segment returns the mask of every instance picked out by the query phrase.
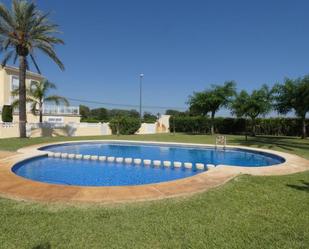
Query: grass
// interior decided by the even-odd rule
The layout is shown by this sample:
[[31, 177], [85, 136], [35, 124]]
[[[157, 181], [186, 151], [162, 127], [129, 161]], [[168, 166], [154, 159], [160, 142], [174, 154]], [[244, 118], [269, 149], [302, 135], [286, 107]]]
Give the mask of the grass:
[[[243, 175], [216, 189], [191, 197], [124, 205], [106, 206], [93, 205], [75, 206], [37, 204], [29, 202], [21, 202], [4, 199], [0, 199], [0, 248], [32, 248], [38, 249], [61, 248], [171, 248], [184, 248], [257, 249], [261, 248], [300, 249], [309, 249], [309, 171], [302, 173], [284, 176], [258, 177]], [[280, 137], [281, 138], [265, 137], [250, 138], [246, 143], [242, 137], [236, 136], [228, 136], [229, 143], [274, 149], [297, 154], [308, 158], [309, 148], [308, 140]], [[214, 138], [210, 136], [192, 136], [181, 134], [174, 135], [159, 135], [120, 137], [124, 139], [170, 141], [208, 143], [213, 143]], [[26, 145], [43, 142], [64, 140], [64, 138], [40, 138], [26, 140], [12, 139], [0, 140], [0, 149], [15, 150]]]

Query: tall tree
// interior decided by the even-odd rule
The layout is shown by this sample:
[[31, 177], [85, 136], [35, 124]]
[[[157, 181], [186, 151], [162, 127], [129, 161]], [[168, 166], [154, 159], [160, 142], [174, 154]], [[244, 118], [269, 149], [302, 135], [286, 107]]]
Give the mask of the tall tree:
[[26, 137], [26, 124], [27, 120], [26, 113], [26, 70], [29, 69], [29, 59], [30, 59], [39, 73], [41, 73], [35, 58], [35, 52], [39, 51], [46, 55], [50, 58], [59, 66], [61, 70], [64, 70], [64, 66], [57, 56], [54, 50], [54, 46], [58, 44], [63, 44], [65, 43], [54, 35], [58, 32], [58, 26], [52, 23], [48, 20], [49, 14], [46, 14], [36, 8], [38, 7], [33, 2], [29, 2], [25, 0], [13, 0], [11, 10], [7, 9], [3, 4], [0, 4], [0, 51], [5, 52], [2, 62], [2, 66], [5, 66], [9, 60], [13, 59], [15, 64], [18, 58], [19, 64], [19, 121], [20, 137]]
[[255, 136], [256, 134], [256, 119], [260, 116], [265, 115], [271, 111], [272, 105], [272, 93], [266, 85], [263, 85], [260, 89], [252, 91], [250, 95], [244, 90], [237, 94], [235, 100], [231, 103], [230, 107], [233, 115], [235, 115], [240, 118], [243, 117], [247, 118], [248, 116], [251, 120], [252, 128], [252, 135]]
[[306, 116], [309, 111], [309, 75], [307, 75], [302, 78], [299, 78], [295, 80], [286, 78], [283, 84], [276, 84], [273, 89], [275, 102], [275, 108], [278, 112], [282, 114], [286, 114], [291, 111], [294, 111], [297, 116], [301, 119], [302, 123], [302, 138], [307, 138], [306, 125]]
[[107, 121], [109, 117], [108, 112], [109, 111], [105, 108], [101, 107], [100, 108], [96, 108], [91, 110], [90, 112], [91, 118], [93, 118], [101, 122]]
[[191, 112], [199, 115], [206, 116], [209, 112], [211, 116], [211, 134], [214, 134], [215, 131], [214, 126], [214, 121], [215, 115], [219, 109], [223, 107], [227, 107], [230, 102], [231, 102], [232, 98], [235, 94], [236, 90], [236, 83], [233, 81], [224, 82], [224, 86], [212, 85], [211, 89], [206, 90], [202, 92], [196, 92], [191, 96], [189, 98], [188, 104]]
[[176, 116], [180, 115], [184, 115], [184, 112], [183, 112], [176, 110], [171, 109], [167, 109], [165, 113], [167, 115]]
[[[55, 95], [48, 95], [49, 91], [52, 89], [56, 89], [56, 85], [55, 84], [48, 81], [49, 80], [45, 80], [41, 82], [39, 82], [35, 81], [31, 82], [30, 86], [26, 88], [26, 102], [30, 104], [32, 113], [35, 114], [39, 113], [39, 122], [42, 123], [43, 121], [43, 108], [44, 104], [53, 102], [57, 105], [61, 104], [62, 103], [68, 107], [69, 103], [67, 99], [61, 96]], [[18, 96], [19, 94], [19, 89], [14, 90], [12, 93], [13, 96]], [[19, 101], [17, 98], [17, 100], [13, 102], [13, 106], [17, 106], [19, 105]]]
[[144, 111], [143, 118], [142, 122], [147, 123], [155, 123], [158, 119], [159, 116], [157, 116], [149, 112], [145, 112]]
[[86, 119], [90, 117], [90, 111], [91, 111], [89, 107], [84, 105], [79, 105], [79, 110], [81, 117], [81, 119]]

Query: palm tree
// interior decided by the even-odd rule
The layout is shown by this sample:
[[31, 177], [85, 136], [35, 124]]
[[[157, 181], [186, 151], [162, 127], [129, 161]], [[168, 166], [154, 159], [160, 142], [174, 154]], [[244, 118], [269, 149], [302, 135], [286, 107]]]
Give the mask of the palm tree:
[[276, 84], [273, 89], [275, 102], [275, 108], [278, 112], [282, 114], [286, 114], [291, 111], [294, 111], [297, 117], [301, 118], [302, 126], [301, 136], [304, 140], [307, 136], [306, 123], [306, 117], [309, 112], [309, 75], [294, 80], [292, 79], [286, 78], [283, 84]]
[[54, 46], [58, 44], [64, 44], [63, 40], [59, 39], [53, 35], [58, 32], [58, 26], [49, 22], [48, 18], [49, 13], [45, 14], [38, 10], [36, 4], [23, 0], [13, 0], [11, 10], [7, 9], [3, 4], [0, 4], [0, 51], [5, 52], [2, 62], [2, 66], [5, 66], [12, 58], [14, 63], [19, 59], [19, 123], [20, 137], [26, 137], [26, 123], [27, 119], [26, 114], [26, 86], [25, 82], [26, 78], [26, 70], [29, 69], [29, 59], [30, 59], [39, 73], [41, 73], [35, 58], [35, 52], [39, 51], [51, 58], [60, 68], [62, 70], [64, 70], [64, 66], [57, 56], [54, 50]]
[[244, 90], [237, 94], [235, 100], [231, 103], [230, 107], [232, 114], [237, 116], [238, 118], [245, 117], [245, 118], [249, 117], [251, 119], [252, 129], [252, 136], [256, 136], [256, 119], [260, 116], [265, 115], [271, 111], [272, 107], [272, 91], [270, 91], [267, 85], [263, 85], [259, 90], [253, 90], [251, 94]]
[[231, 101], [233, 96], [236, 94], [236, 83], [233, 81], [226, 81], [223, 86], [213, 85], [212, 84], [211, 89], [208, 89], [202, 92], [194, 92], [193, 96], [189, 96], [189, 100], [188, 103], [190, 107], [191, 112], [199, 115], [206, 116], [209, 112], [211, 116], [211, 134], [213, 135], [215, 132], [214, 125], [214, 121], [215, 115], [219, 109], [223, 107], [227, 107]]
[[[67, 99], [61, 96], [55, 95], [48, 95], [48, 92], [52, 89], [56, 89], [56, 85], [54, 83], [47, 81], [49, 80], [45, 80], [40, 82], [35, 81], [31, 82], [30, 86], [26, 89], [26, 102], [31, 104], [31, 108], [32, 112], [34, 115], [38, 113], [39, 113], [39, 122], [42, 123], [43, 121], [43, 105], [46, 103], [50, 103], [52, 102], [58, 105], [61, 103], [65, 104], [68, 107], [69, 103]], [[18, 96], [19, 92], [17, 88], [16, 90], [12, 92], [13, 97], [14, 96]], [[17, 100], [12, 104], [14, 108], [14, 106], [18, 106], [19, 102], [19, 100]]]

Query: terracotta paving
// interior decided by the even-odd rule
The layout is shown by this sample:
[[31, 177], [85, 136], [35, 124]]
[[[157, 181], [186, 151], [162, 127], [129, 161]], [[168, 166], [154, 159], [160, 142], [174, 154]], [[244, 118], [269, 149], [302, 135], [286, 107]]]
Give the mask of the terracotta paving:
[[[37, 145], [20, 149], [18, 153], [4, 152], [0, 152], [0, 195], [7, 198], [47, 202], [82, 203], [113, 203], [152, 200], [189, 195], [216, 187], [225, 183], [239, 174], [264, 175], [281, 175], [294, 173], [309, 170], [309, 161], [298, 156], [285, 153], [261, 149], [252, 149], [255, 150], [276, 154], [285, 158], [285, 162], [279, 165], [263, 167], [240, 167], [219, 165], [215, 168], [188, 178], [167, 182], [135, 186], [103, 187], [62, 186], [33, 181], [21, 177], [14, 174], [11, 169], [16, 163], [25, 159], [47, 153], [36, 150], [43, 145]], [[205, 146], [213, 146], [209, 145], [186, 144], [186, 145]], [[248, 148], [239, 146], [227, 146], [229, 147]], [[154, 143], [158, 144], [158, 142], [143, 142], [140, 143]], [[112, 140], [104, 140], [104, 142], [111, 142]], [[167, 144], [177, 144], [175, 143], [164, 143]]]
[[4, 151], [0, 151], [0, 160], [5, 158], [18, 154], [16, 152]]

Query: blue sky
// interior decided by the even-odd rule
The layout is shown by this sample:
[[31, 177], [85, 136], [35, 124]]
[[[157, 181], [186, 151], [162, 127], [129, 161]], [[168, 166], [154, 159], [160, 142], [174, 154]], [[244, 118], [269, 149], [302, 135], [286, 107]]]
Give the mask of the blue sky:
[[[60, 25], [66, 45], [56, 49], [67, 68], [63, 73], [51, 62], [41, 55], [38, 59], [43, 74], [58, 85], [58, 92], [67, 97], [124, 104], [138, 104], [138, 78], [140, 73], [144, 73], [144, 104], [151, 106], [184, 107], [189, 94], [206, 88], [213, 84], [220, 84], [227, 80], [235, 80], [239, 89], [253, 90], [265, 83], [271, 85], [288, 77], [297, 77], [309, 73], [309, 1], [303, 0], [294, 1], [290, 0], [254, 1], [242, 0], [184, 1], [180, 0], [106, 1], [92, 0], [86, 1], [36, 0], [41, 9], [51, 11], [52, 20]], [[160, 110], [151, 109], [154, 113]]]

